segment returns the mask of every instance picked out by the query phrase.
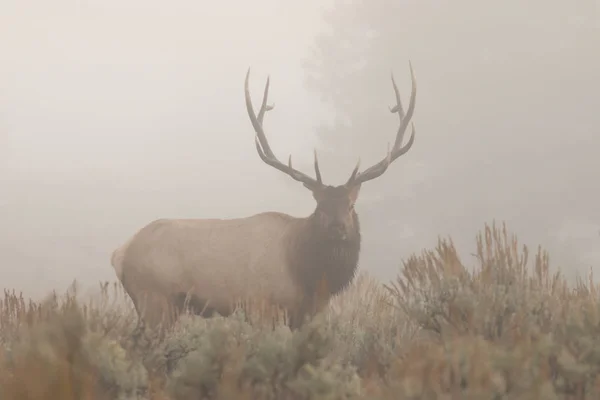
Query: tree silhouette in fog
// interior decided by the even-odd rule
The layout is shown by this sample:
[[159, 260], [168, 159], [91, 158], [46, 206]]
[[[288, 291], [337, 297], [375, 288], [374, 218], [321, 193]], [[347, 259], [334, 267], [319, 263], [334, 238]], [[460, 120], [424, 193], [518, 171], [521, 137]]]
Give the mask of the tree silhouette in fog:
[[[453, 2], [423, 1], [360, 0], [338, 1], [323, 15], [328, 28], [319, 33], [305, 63], [306, 85], [332, 112], [319, 128], [320, 150], [326, 163], [328, 152], [335, 152], [335, 164], [326, 167], [341, 174], [360, 156], [366, 164], [382, 157], [393, 134], [395, 120], [386, 107], [394, 104], [389, 73], [393, 71], [406, 104], [410, 93], [409, 59], [414, 66], [418, 87], [415, 121], [417, 136], [412, 152], [384, 178], [369, 188], [374, 198], [362, 202], [365, 238], [373, 241], [368, 262], [387, 264], [433, 242], [438, 234], [452, 234], [459, 246], [473, 241], [462, 232], [474, 232], [493, 218], [505, 220], [530, 245], [545, 244], [559, 261], [572, 260], [581, 249], [561, 245], [556, 234], [572, 220], [583, 220], [600, 225], [600, 190], [592, 184], [600, 164], [594, 153], [600, 144], [598, 135], [597, 92], [591, 88], [600, 84], [599, 29], [595, 20], [592, 2], [537, 1], [525, 3], [514, 0], [496, 3], [459, 0]], [[403, 224], [415, 235], [400, 239]]]

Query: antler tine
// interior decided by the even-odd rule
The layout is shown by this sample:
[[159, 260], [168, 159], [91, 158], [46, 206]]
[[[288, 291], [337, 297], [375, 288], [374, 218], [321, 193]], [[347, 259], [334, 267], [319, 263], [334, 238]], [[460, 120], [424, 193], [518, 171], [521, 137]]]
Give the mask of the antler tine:
[[395, 93], [396, 101], [396, 106], [392, 107], [389, 107], [390, 112], [393, 113], [398, 113], [401, 122], [405, 115], [402, 105], [400, 94], [394, 77], [393, 72], [391, 73], [391, 77], [393, 88]]
[[266, 113], [274, 108], [274, 105], [267, 105], [267, 101], [270, 82], [268, 77], [265, 87], [261, 107], [257, 116], [254, 111], [251, 98], [249, 91], [249, 83], [250, 67], [246, 73], [245, 84], [245, 99], [247, 111], [253, 127], [255, 131], [255, 143], [258, 154], [262, 161], [271, 166], [285, 173], [294, 179], [304, 184], [304, 186], [312, 190], [322, 186], [321, 175], [319, 169], [315, 150], [315, 171], [317, 176], [317, 180], [293, 168], [290, 155], [287, 166], [278, 160], [271, 148], [269, 144], [263, 129], [263, 120]]
[[[400, 147], [402, 143], [406, 129], [414, 113], [416, 97], [416, 81], [412, 65], [409, 61], [409, 66], [411, 78], [411, 85], [412, 87], [409, 105], [405, 115], [401, 102], [399, 90], [392, 76], [392, 81], [397, 103], [397, 106], [390, 110], [392, 112], [396, 112], [399, 117], [400, 125], [398, 129], [396, 139], [392, 150], [399, 154], [394, 154], [394, 157], [392, 161], [407, 151], [407, 149], [400, 154]], [[414, 126], [412, 132], [414, 135]]]
[[267, 111], [271, 111], [274, 107], [275, 105], [274, 104], [270, 105], [267, 105], [268, 94], [270, 85], [270, 76], [267, 76], [267, 80], [265, 86], [263, 94], [263, 98], [259, 112], [257, 118], [260, 124], [262, 125], [264, 117]]
[[359, 170], [361, 161], [359, 157], [359, 159], [355, 167], [352, 172], [350, 177], [347, 182], [346, 185], [350, 185], [353, 181], [354, 182]]
[[360, 184], [378, 177], [382, 175], [393, 161], [410, 150], [414, 142], [415, 136], [415, 131], [414, 124], [411, 123], [411, 136], [406, 144], [402, 146], [404, 135], [414, 113], [416, 97], [416, 81], [412, 65], [409, 61], [412, 87], [409, 105], [405, 114], [402, 104], [399, 91], [392, 73], [391, 79], [396, 98], [396, 106], [389, 108], [390, 112], [398, 114], [400, 123], [397, 132], [394, 144], [390, 152], [388, 145], [388, 153], [385, 158], [361, 173], [356, 174], [354, 170], [348, 183]]
[[274, 107], [267, 107], [267, 101], [270, 82], [270, 77], [268, 77], [265, 87], [261, 107], [257, 118], [252, 105], [251, 97], [249, 91], [249, 82], [250, 68], [249, 68], [246, 75], [245, 84], [245, 92], [246, 108], [260, 144], [267, 156], [273, 158], [275, 157], [266, 138], [266, 136], [263, 130], [262, 125], [265, 113]]
[[318, 162], [317, 151], [315, 147], [314, 152], [314, 165], [315, 173], [317, 180], [321, 185], [322, 183], [322, 179]]

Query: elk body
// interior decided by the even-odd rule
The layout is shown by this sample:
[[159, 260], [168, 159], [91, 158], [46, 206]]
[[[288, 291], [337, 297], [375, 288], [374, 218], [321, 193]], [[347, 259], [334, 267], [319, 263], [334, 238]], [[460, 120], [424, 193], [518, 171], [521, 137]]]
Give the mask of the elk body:
[[230, 219], [162, 219], [152, 222], [140, 230], [122, 246], [113, 252], [112, 264], [127, 293], [131, 298], [138, 314], [148, 325], [170, 324], [186, 298], [192, 312], [208, 316], [216, 312], [224, 316], [231, 314], [237, 301], [256, 297], [287, 310], [289, 326], [293, 329], [297, 328], [310, 316], [324, 308], [332, 296], [344, 290], [352, 281], [357, 271], [361, 243], [360, 224], [354, 208], [362, 184], [382, 175], [391, 163], [410, 149], [414, 142], [414, 124], [409, 141], [403, 147], [402, 142], [415, 107], [416, 84], [411, 65], [412, 90], [409, 105], [405, 113], [402, 106], [398, 89], [392, 75], [392, 82], [398, 104], [389, 110], [398, 115], [400, 121], [394, 144], [383, 159], [366, 170], [359, 172], [359, 161], [345, 184], [337, 186], [324, 185], [322, 181], [316, 151], [314, 157], [315, 179], [293, 168], [290, 156], [287, 164], [282, 163], [272, 152], [263, 129], [263, 116], [274, 107], [267, 105], [269, 78], [266, 84], [260, 111], [255, 114], [248, 89], [249, 69], [245, 81], [245, 96], [247, 111], [256, 134], [255, 138], [257, 154], [266, 164], [290, 176], [311, 191], [316, 203], [315, 211], [304, 219], [277, 212], [265, 212], [244, 218]]

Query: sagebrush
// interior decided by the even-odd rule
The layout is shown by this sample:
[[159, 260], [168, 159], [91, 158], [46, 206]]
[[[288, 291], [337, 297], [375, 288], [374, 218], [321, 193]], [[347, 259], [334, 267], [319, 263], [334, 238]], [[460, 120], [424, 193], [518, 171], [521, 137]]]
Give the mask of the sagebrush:
[[440, 239], [436, 247], [414, 255], [402, 262], [396, 279], [384, 285], [362, 271], [348, 291], [333, 299], [328, 309], [295, 333], [262, 310], [241, 310], [228, 318], [203, 318], [183, 314], [169, 332], [155, 332], [141, 325], [119, 284], [103, 283], [101, 297], [82, 304], [74, 288], [61, 296], [53, 294], [41, 304], [30, 301], [10, 290], [0, 302], [0, 393], [2, 399], [384, 399], [600, 399], [600, 301], [592, 275], [571, 285], [559, 272], [550, 270], [548, 254], [539, 247], [534, 255], [505, 229], [490, 225], [477, 235], [474, 266], [462, 262], [451, 240]]

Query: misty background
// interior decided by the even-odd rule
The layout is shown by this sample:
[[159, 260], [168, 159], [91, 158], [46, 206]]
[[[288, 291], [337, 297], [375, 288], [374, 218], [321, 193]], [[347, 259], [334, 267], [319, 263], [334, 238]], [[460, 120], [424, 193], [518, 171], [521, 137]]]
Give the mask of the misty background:
[[252, 67], [251, 89], [257, 110], [267, 74], [271, 76], [270, 102], [277, 106], [265, 117], [265, 131], [280, 160], [292, 153], [295, 166], [312, 175], [312, 148], [318, 148], [324, 182], [337, 185], [346, 180], [359, 157], [364, 168], [384, 157], [397, 127], [397, 118], [387, 110], [395, 102], [389, 74], [393, 71], [406, 106], [410, 92], [409, 59], [415, 71], [418, 89], [414, 121], [417, 135], [413, 149], [395, 162], [382, 177], [363, 186], [357, 206], [363, 229], [362, 268], [385, 280], [394, 278], [404, 258], [436, 244], [438, 236], [451, 236], [467, 264], [474, 263], [475, 236], [485, 222], [506, 221], [507, 227], [534, 250], [539, 244], [550, 251], [551, 262], [570, 276], [587, 273], [590, 266], [600, 265], [600, 184], [598, 179], [600, 139], [600, 8], [597, 0], [484, 2], [472, 0], [275, 1], [233, 2], [134, 0], [56, 0], [51, 2], [6, 0], [0, 1], [0, 285], [37, 297], [52, 289], [62, 290], [75, 279], [90, 287], [115, 277], [109, 260], [112, 251], [148, 222], [162, 217], [241, 217], [272, 209], [304, 217], [312, 212], [314, 199], [302, 185], [265, 164], [258, 157], [243, 97], [243, 83], [247, 67]]

